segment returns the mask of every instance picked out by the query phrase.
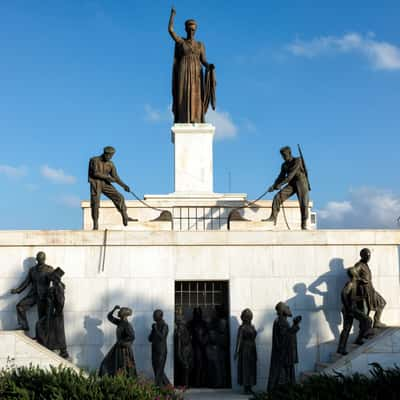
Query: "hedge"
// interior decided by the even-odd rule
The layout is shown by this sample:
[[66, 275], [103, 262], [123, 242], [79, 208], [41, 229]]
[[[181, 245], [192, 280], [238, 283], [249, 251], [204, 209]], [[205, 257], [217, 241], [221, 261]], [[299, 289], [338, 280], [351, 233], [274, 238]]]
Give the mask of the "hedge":
[[78, 373], [71, 369], [61, 367], [48, 370], [35, 367], [20, 367], [3, 370], [0, 374], [0, 400], [7, 400], [130, 400], [179, 400], [183, 398], [182, 393], [177, 393], [172, 386], [162, 389], [158, 388], [151, 382], [143, 378], [133, 378], [122, 375], [114, 377], [100, 377], [94, 374], [87, 376]]

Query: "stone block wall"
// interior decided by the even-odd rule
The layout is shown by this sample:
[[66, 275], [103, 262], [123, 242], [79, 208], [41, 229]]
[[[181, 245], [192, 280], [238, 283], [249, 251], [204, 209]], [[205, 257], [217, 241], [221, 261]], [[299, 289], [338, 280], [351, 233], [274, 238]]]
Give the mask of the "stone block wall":
[[[298, 339], [300, 362], [297, 373], [314, 369], [315, 362], [324, 361], [330, 351], [323, 344], [338, 338], [341, 321], [339, 293], [346, 279], [345, 269], [357, 262], [360, 249], [368, 246], [372, 251], [371, 268], [376, 289], [386, 298], [387, 304], [382, 320], [389, 325], [400, 325], [400, 310], [399, 231], [342, 231], [275, 232], [169, 232], [109, 231], [104, 245], [104, 231], [0, 231], [0, 257], [2, 264], [0, 271], [0, 330], [15, 329], [16, 323], [15, 305], [22, 295], [10, 295], [9, 290], [21, 281], [34, 261], [34, 257], [39, 250], [46, 251], [48, 264], [65, 269], [66, 290], [65, 323], [69, 351], [75, 363], [86, 368], [96, 368], [115, 340], [115, 328], [106, 320], [106, 314], [116, 304], [134, 309], [132, 321], [137, 335], [134, 348], [138, 370], [152, 377], [150, 347], [147, 339], [152, 323], [152, 310], [162, 308], [170, 328], [167, 373], [172, 380], [173, 366], [174, 285], [176, 280], [223, 280], [229, 282], [229, 313], [231, 334], [232, 382], [236, 383], [236, 366], [232, 358], [242, 308], [250, 307], [254, 313], [254, 324], [259, 333], [257, 338], [258, 358], [258, 388], [265, 388], [269, 368], [272, 324], [275, 317], [274, 305], [279, 301], [287, 301], [295, 314], [301, 314], [303, 318]], [[36, 311], [32, 310], [29, 316], [33, 323]]]

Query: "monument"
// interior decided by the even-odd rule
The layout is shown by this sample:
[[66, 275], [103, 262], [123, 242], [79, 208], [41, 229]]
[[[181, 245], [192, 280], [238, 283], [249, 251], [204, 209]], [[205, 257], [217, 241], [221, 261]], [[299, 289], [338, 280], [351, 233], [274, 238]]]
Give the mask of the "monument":
[[[187, 38], [180, 38], [173, 30], [175, 11], [171, 11], [169, 31], [175, 42], [172, 90], [174, 123], [171, 128], [174, 157], [174, 187], [172, 193], [147, 195], [144, 199], [126, 201], [111, 184], [118, 183], [127, 193], [131, 189], [119, 178], [111, 161], [115, 149], [106, 146], [102, 155], [91, 159], [89, 169], [91, 201], [83, 201], [83, 229], [72, 231], [0, 231], [0, 252], [4, 265], [0, 272], [0, 283], [8, 290], [29, 270], [27, 278], [12, 293], [17, 294], [30, 287], [29, 294], [18, 303], [16, 317], [14, 299], [7, 295], [1, 297], [0, 322], [2, 347], [0, 365], [6, 367], [8, 358], [14, 358], [20, 365], [43, 364], [43, 350], [21, 340], [21, 334], [13, 331], [18, 324], [30, 336], [27, 310], [37, 303], [40, 322], [64, 324], [65, 337], [71, 359], [78, 366], [98, 370], [100, 375], [113, 375], [124, 372], [133, 377], [140, 373], [154, 378], [159, 387], [169, 382], [188, 386], [238, 389], [243, 385], [245, 392], [265, 388], [269, 376], [272, 388], [277, 382], [292, 382], [301, 374], [327, 363], [338, 344], [341, 306], [338, 294], [344, 283], [347, 265], [352, 265], [361, 248], [361, 261], [354, 266], [356, 296], [350, 298], [350, 308], [343, 311], [347, 324], [343, 330], [347, 332], [354, 307], [365, 303], [365, 314], [374, 312], [375, 337], [369, 342], [374, 351], [364, 352], [363, 345], [357, 346], [357, 362], [353, 362], [354, 352], [339, 348], [344, 363], [360, 370], [368, 368], [368, 363], [377, 359], [385, 367], [397, 363], [400, 351], [395, 345], [400, 321], [399, 252], [400, 232], [373, 230], [318, 230], [308, 197], [309, 189], [307, 170], [302, 157], [294, 157], [287, 146], [280, 151], [284, 160], [278, 179], [271, 185], [271, 191], [280, 190], [273, 201], [257, 199], [248, 203], [246, 193], [215, 193], [213, 181], [213, 141], [216, 128], [206, 122], [206, 107], [215, 105], [215, 68], [205, 60], [205, 46], [193, 39], [197, 25], [192, 19], [186, 22]], [[51, 291], [63, 292], [63, 284], [52, 275], [53, 268], [45, 264], [45, 254], [37, 249], [42, 249], [66, 272], [64, 280], [68, 291], [63, 308]], [[244, 219], [231, 221], [230, 231], [227, 226], [228, 215], [235, 209]], [[311, 295], [308, 286], [317, 281], [324, 283], [315, 296]], [[59, 312], [48, 319], [47, 306], [49, 299]], [[172, 221], [157, 220], [161, 210], [171, 212]], [[64, 362], [46, 353], [46, 362], [51, 365]], [[292, 326], [286, 321], [292, 312], [302, 314], [302, 320], [294, 317]], [[385, 306], [385, 322], [392, 327], [384, 331], [380, 317]], [[383, 337], [392, 342], [391, 346], [380, 346]], [[133, 309], [136, 334], [129, 320]], [[353, 286], [353, 282], [344, 292], [345, 301]], [[110, 312], [111, 304], [126, 304], [126, 308], [115, 306]], [[102, 193], [112, 200], [99, 201]], [[286, 200], [295, 193], [299, 201]], [[168, 335], [168, 327], [174, 327], [174, 335]], [[37, 264], [32, 267], [32, 257], [36, 255]], [[114, 333], [109, 322], [116, 327], [116, 343]], [[274, 307], [278, 315], [274, 322]], [[374, 263], [369, 265], [372, 253]]]

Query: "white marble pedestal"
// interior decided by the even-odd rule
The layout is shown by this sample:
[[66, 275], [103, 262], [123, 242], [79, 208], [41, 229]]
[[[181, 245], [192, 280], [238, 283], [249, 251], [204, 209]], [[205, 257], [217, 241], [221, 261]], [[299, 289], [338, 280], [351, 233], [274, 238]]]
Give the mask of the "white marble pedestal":
[[213, 193], [213, 139], [215, 131], [215, 127], [210, 124], [187, 124], [175, 123], [171, 129], [173, 134], [171, 138], [174, 145], [174, 193], [209, 193]]

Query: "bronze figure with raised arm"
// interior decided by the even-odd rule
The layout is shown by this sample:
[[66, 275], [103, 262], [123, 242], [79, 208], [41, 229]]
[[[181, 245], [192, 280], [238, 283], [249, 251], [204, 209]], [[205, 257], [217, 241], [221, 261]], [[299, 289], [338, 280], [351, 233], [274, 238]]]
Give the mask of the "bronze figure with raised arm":
[[[175, 123], [204, 123], [209, 102], [215, 110], [215, 86], [216, 86], [214, 65], [207, 62], [205, 52], [205, 47], [202, 43], [195, 40], [195, 33], [198, 25], [194, 19], [190, 19], [185, 22], [186, 38], [182, 38], [174, 32], [174, 20], [176, 12], [172, 6], [168, 27], [168, 31], [175, 43], [172, 84], [173, 103], [172, 108]], [[206, 73], [205, 80], [203, 77], [202, 64], [206, 69]]]

